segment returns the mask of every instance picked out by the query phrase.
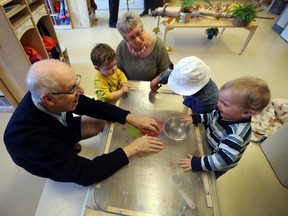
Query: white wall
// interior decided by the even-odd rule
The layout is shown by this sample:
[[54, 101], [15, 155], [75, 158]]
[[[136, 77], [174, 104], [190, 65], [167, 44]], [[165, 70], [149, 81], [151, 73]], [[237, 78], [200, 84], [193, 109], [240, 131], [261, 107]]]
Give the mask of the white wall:
[[[129, 9], [142, 9], [144, 8], [143, 4], [143, 0], [124, 0], [120, 0], [119, 9], [125, 9], [123, 10], [127, 9], [127, 1], [128, 1], [129, 7]], [[108, 2], [108, 0], [94, 0], [97, 5], [97, 6], [99, 10], [104, 9], [109, 9]]]

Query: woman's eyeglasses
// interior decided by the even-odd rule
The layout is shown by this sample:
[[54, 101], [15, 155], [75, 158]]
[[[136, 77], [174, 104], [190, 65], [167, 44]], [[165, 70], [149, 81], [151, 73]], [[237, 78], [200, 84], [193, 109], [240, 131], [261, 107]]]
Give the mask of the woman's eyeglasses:
[[132, 36], [126, 40], [127, 42], [132, 41], [130, 42], [134, 42], [136, 39], [137, 38], [141, 37], [144, 30], [142, 28], [140, 31], [136, 32], [134, 36]]

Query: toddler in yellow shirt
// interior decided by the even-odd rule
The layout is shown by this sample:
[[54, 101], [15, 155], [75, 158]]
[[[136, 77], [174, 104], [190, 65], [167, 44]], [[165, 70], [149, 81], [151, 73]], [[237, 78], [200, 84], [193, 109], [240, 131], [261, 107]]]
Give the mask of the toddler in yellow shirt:
[[99, 43], [92, 49], [90, 56], [92, 62], [94, 67], [97, 71], [95, 75], [94, 84], [95, 91], [98, 99], [110, 103], [114, 102], [117, 100], [129, 91], [129, 86], [127, 82], [127, 78], [123, 72], [119, 69], [117, 67], [115, 50], [107, 44]]

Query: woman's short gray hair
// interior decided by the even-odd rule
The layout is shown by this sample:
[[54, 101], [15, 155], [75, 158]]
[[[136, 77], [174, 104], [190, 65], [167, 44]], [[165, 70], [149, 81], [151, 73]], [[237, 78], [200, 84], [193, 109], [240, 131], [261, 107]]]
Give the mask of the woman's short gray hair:
[[[41, 96], [45, 93], [53, 92], [57, 92], [61, 90], [60, 88], [61, 88], [59, 84], [55, 79], [48, 71], [52, 69], [52, 70], [54, 69], [47, 66], [49, 65], [45, 64], [37, 64], [39, 62], [36, 62], [32, 65], [31, 65], [26, 77], [26, 81], [28, 88], [28, 89], [31, 93], [33, 100], [38, 101], [36, 102], [41, 102]], [[50, 59], [48, 60], [42, 60], [42, 62], [40, 63], [43, 63], [43, 61], [48, 61], [50, 62], [55, 61], [59, 61]]]
[[125, 35], [127, 34], [136, 28], [138, 25], [142, 27], [143, 29], [143, 25], [140, 16], [133, 12], [128, 12], [130, 11], [126, 12], [118, 19], [116, 27], [117, 27], [117, 29], [124, 39], [125, 39]]

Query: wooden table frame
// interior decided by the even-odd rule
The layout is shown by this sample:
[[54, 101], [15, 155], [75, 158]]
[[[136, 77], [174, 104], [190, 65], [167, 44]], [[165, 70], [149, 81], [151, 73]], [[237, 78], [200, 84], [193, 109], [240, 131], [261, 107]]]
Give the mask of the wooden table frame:
[[[251, 22], [250, 25], [245, 27], [235, 26], [232, 23], [233, 19], [220, 19], [218, 20], [212, 17], [204, 17], [206, 18], [201, 17], [197, 17], [195, 18], [191, 18], [189, 23], [179, 23], [174, 20], [171, 23], [163, 24], [163, 29], [162, 40], [165, 45], [166, 40], [167, 32], [176, 28], [223, 28], [222, 32], [221, 30], [221, 34], [223, 33], [226, 28], [243, 28], [249, 31], [249, 33], [241, 48], [239, 52], [239, 56], [243, 53], [249, 42], [256, 30], [258, 26], [259, 25], [255, 22]], [[157, 26], [159, 29], [160, 17], [158, 15], [157, 20]]]

